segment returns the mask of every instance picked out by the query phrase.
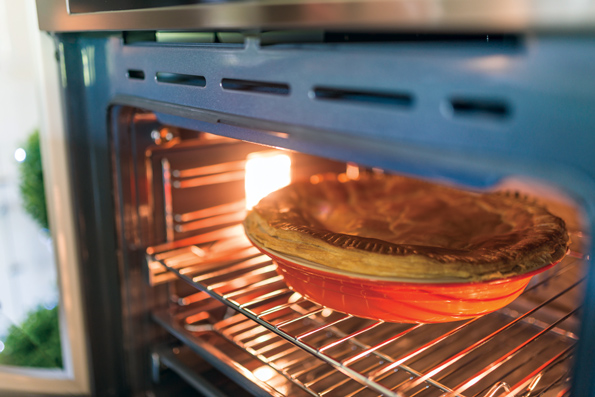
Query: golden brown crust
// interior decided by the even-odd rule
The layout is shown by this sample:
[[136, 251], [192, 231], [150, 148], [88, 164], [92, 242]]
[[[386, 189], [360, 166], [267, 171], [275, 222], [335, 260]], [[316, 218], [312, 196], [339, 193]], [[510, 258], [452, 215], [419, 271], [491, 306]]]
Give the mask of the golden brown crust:
[[368, 275], [428, 279], [451, 277], [474, 281], [498, 278], [524, 273], [561, 259], [566, 252], [568, 240], [564, 222], [539, 205], [513, 195], [492, 193], [478, 194], [403, 177], [387, 175], [371, 175], [341, 183], [337, 178], [327, 179], [319, 183], [298, 182], [273, 193], [261, 201], [249, 214], [244, 223], [247, 235], [258, 244], [266, 248], [335, 268]]

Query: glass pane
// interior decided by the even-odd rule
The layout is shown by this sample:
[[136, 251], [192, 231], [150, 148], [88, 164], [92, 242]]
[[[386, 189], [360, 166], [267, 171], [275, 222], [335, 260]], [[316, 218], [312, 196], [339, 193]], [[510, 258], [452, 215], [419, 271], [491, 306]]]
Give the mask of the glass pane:
[[51, 238], [47, 221], [39, 145], [39, 136], [36, 132], [39, 120], [37, 80], [34, 55], [29, 44], [30, 34], [21, 18], [24, 13], [15, 2], [0, 0], [0, 123], [1, 127], [0, 162], [0, 364], [18, 366], [51, 368], [62, 367], [58, 313], [59, 292]]

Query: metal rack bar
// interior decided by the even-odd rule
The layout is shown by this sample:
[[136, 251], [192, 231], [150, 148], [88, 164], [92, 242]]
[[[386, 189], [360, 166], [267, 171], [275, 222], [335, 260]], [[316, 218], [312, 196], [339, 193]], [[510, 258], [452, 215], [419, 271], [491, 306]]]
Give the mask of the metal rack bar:
[[223, 173], [211, 175], [201, 176], [189, 179], [173, 181], [172, 186], [177, 189], [193, 188], [198, 187], [211, 185], [244, 180], [245, 172], [243, 169], [238, 171], [231, 171]]
[[207, 228], [224, 224], [229, 224], [241, 221], [245, 218], [245, 214], [241, 213], [234, 212], [234, 213], [223, 214], [201, 219], [201, 220], [194, 221], [182, 224], [175, 225], [175, 231], [181, 233]]
[[357, 337], [358, 336], [370, 330], [375, 328], [380, 325], [384, 323], [380, 321], [359, 330], [343, 337], [338, 340], [324, 346], [318, 349], [318, 352], [322, 353], [323, 352], [339, 344]]
[[570, 353], [574, 350], [575, 346], [570, 346], [559, 353], [555, 356], [549, 360], [545, 362], [532, 372], [516, 384], [511, 390], [510, 395], [516, 395], [522, 391], [526, 388], [528, 388], [534, 378], [535, 378], [545, 371], [548, 368], [569, 358], [570, 357]]
[[[283, 372], [298, 361], [294, 355], [303, 351], [329, 364], [339, 372], [360, 383], [362, 387], [350, 393], [354, 395], [367, 388], [388, 396], [414, 395], [433, 389], [441, 395], [459, 396], [472, 385], [488, 377], [528, 345], [558, 329], [557, 335], [571, 340], [567, 330], [558, 327], [575, 313], [578, 307], [549, 324], [532, 319], [537, 311], [550, 306], [552, 302], [576, 288], [583, 280], [576, 280], [542, 301], [519, 313], [512, 312], [505, 322], [486, 335], [475, 339], [471, 345], [450, 354], [446, 341], [456, 335], [481, 330], [476, 325], [483, 317], [465, 321], [431, 339], [414, 345], [414, 349], [394, 355], [384, 351], [394, 349], [400, 339], [415, 340], [415, 330], [434, 326], [417, 324], [389, 335], [378, 342], [368, 345], [359, 338], [374, 340], [375, 328], [391, 324], [378, 321], [357, 326], [358, 318], [348, 314], [335, 313], [327, 317], [331, 311], [292, 292], [275, 272], [276, 266], [266, 257], [259, 255], [244, 259], [239, 255], [232, 255], [233, 259], [213, 264], [206, 249], [207, 258], [201, 258], [202, 265], [189, 265], [190, 270], [170, 265], [176, 259], [169, 256], [157, 259], [158, 254], [150, 257], [150, 261], [157, 261], [168, 271], [224, 304], [232, 307], [251, 322], [252, 326], [227, 320], [222, 321], [213, 328], [251, 353]], [[491, 365], [450, 387], [442, 382], [455, 371], [454, 364], [474, 351], [489, 343], [491, 356], [497, 353], [498, 346], [491, 342], [495, 337], [519, 324], [541, 328], [538, 333], [521, 341], [518, 346], [493, 360]], [[545, 274], [527, 288], [522, 296], [528, 296], [572, 272], [581, 262], [579, 252], [575, 252], [554, 270]], [[412, 367], [427, 361], [428, 353], [437, 349], [448, 355], [433, 362], [429, 368], [419, 371]], [[305, 382], [305, 388], [326, 382], [332, 371]], [[348, 383], [343, 382], [325, 386], [321, 393], [327, 394]], [[321, 344], [321, 337], [331, 332], [333, 341]], [[301, 370], [288, 376], [293, 380], [308, 372]], [[465, 362], [466, 371], [472, 371], [474, 358]], [[357, 328], [344, 332], [354, 320]], [[228, 246], [225, 239], [214, 244]], [[289, 343], [296, 348], [285, 349], [284, 343]], [[229, 234], [226, 239], [242, 239]], [[372, 357], [378, 358], [375, 362], [366, 362]], [[269, 341], [267, 348], [261, 345]], [[276, 336], [283, 339], [273, 341]], [[337, 349], [344, 344], [346, 348]]]
[[423, 374], [418, 378], [405, 385], [400, 391], [405, 392], [417, 386], [467, 355], [467, 354], [483, 345], [500, 333], [514, 325], [538, 310], [547, 304], [558, 298], [571, 289], [579, 285], [584, 280], [579, 280], [561, 292], [537, 306], [493, 332], [489, 335], [479, 340], [470, 346], [446, 360], [438, 364]]
[[378, 378], [397, 367], [403, 363], [415, 357], [421, 353], [432, 347], [461, 330], [465, 327], [479, 319], [477, 318], [468, 321], [462, 324], [456, 328], [448, 332], [421, 346], [410, 353], [394, 361], [388, 365], [376, 371], [369, 375], [372, 379]]
[[199, 210], [175, 215], [176, 222], [183, 223], [197, 220], [201, 220], [206, 218], [210, 218], [214, 216], [226, 214], [231, 213], [238, 213], [243, 214], [243, 210], [245, 209], [245, 200], [242, 200], [234, 202], [225, 204]]
[[272, 308], [265, 310], [259, 314], [258, 315], [257, 317], [260, 318], [276, 312], [283, 309], [291, 307], [291, 306], [296, 304], [296, 303], [305, 301], [304, 297], [300, 297], [296, 302], [290, 302], [276, 306]]
[[187, 331], [173, 323], [169, 319], [162, 315], [153, 314], [153, 319], [169, 332], [196, 352], [212, 365], [224, 373], [233, 380], [248, 387], [243, 378], [249, 379], [252, 386], [249, 391], [255, 395], [260, 396], [275, 396], [282, 397], [282, 395], [268, 384], [255, 377], [253, 373], [242, 365], [232, 360], [226, 355], [207, 343], [201, 343], [192, 335]]
[[[251, 348], [248, 343], [243, 343], [241, 336], [232, 337], [228, 332], [220, 331], [224, 327], [220, 321], [212, 328], [220, 330], [219, 334], [231, 342], [244, 349], [265, 364], [279, 372], [296, 384], [311, 395], [318, 396], [321, 394], [312, 391], [307, 385], [298, 380], [300, 373], [291, 373], [288, 371], [284, 371], [282, 367], [278, 365], [275, 361], [280, 359], [293, 353], [303, 351], [298, 347], [282, 339], [276, 343], [267, 345], [265, 348], [256, 351]], [[261, 327], [245, 317], [241, 316], [240, 322], [253, 329], [246, 331], [249, 333], [255, 333], [254, 330]], [[324, 364], [324, 362], [315, 358], [314, 356], [309, 356], [309, 360], [315, 360], [315, 365], [304, 370], [310, 372], [313, 368], [317, 368]], [[278, 347], [282, 347], [284, 344], [290, 347], [270, 357], [264, 355], [269, 351], [273, 351]], [[278, 336], [269, 332], [266, 336], [278, 338]]]
[[246, 162], [245, 160], [238, 160], [240, 161], [235, 161], [200, 167], [190, 168], [191, 169], [177, 170], [177, 169], [172, 172], [173, 177], [178, 178], [188, 178], [215, 174], [219, 174], [232, 171], [237, 171], [244, 170]]
[[498, 368], [507, 361], [511, 359], [522, 349], [552, 329], [557, 325], [564, 321], [579, 310], [579, 307], [564, 316], [560, 319], [530, 338], [526, 340], [521, 344], [512, 350], [506, 353], [494, 361], [493, 361], [491, 365], [478, 372], [474, 377], [456, 386], [452, 393], [453, 394], [461, 393], [469, 387], [485, 377]]
[[358, 354], [347, 359], [342, 361], [342, 365], [348, 365], [354, 362], [371, 353], [376, 351], [385, 346], [396, 341], [406, 335], [410, 332], [423, 326], [422, 324], [417, 324], [408, 329], [389, 338], [380, 343], [365, 350]]

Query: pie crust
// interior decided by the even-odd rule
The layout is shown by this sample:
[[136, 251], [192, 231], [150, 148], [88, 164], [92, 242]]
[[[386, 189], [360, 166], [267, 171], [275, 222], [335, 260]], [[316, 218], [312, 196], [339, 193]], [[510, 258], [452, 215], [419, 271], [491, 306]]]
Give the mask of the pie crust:
[[464, 281], [476, 281], [503, 278], [528, 272], [561, 259], [567, 251], [568, 235], [563, 220], [551, 214], [543, 207], [528, 199], [512, 193], [475, 193], [404, 177], [384, 174], [369, 174], [354, 180], [341, 181], [336, 175], [314, 178], [309, 182], [296, 182], [265, 197], [247, 216], [244, 225], [248, 238], [262, 247], [330, 267], [365, 275], [414, 279], [460, 279]]

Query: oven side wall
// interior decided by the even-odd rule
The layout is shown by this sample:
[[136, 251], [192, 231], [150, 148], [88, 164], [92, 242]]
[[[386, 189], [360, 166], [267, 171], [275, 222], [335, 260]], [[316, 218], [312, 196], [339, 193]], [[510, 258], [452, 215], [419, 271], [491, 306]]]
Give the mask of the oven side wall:
[[67, 141], [73, 190], [73, 206], [79, 243], [78, 252], [82, 278], [81, 282], [86, 325], [92, 388], [94, 395], [117, 396], [129, 394], [124, 347], [125, 343], [123, 331], [122, 315], [125, 308], [123, 304], [116, 246], [113, 191], [108, 128], [108, 103], [110, 91], [106, 60], [109, 56], [104, 35], [99, 35], [82, 39], [74, 35], [58, 35], [57, 55], [61, 66], [60, 75]]

